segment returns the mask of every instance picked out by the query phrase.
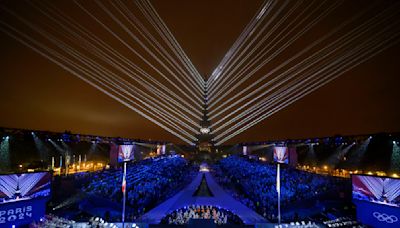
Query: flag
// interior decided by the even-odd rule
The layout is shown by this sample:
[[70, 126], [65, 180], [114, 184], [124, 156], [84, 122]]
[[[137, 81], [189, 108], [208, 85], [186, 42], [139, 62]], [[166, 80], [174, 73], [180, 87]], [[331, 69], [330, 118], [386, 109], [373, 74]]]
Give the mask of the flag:
[[122, 192], [125, 193], [126, 189], [126, 180], [124, 177], [122, 184]]
[[277, 168], [277, 172], [276, 181], [277, 185], [276, 183], [276, 189], [279, 194], [280, 192], [280, 167], [278, 163]]

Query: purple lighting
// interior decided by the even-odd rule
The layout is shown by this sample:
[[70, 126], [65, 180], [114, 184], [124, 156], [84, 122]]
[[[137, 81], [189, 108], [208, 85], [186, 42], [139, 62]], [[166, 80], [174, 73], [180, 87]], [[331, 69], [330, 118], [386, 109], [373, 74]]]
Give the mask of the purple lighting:
[[364, 176], [356, 175], [352, 176], [353, 190], [353, 199], [367, 201], [375, 203], [388, 205], [391, 206], [400, 207], [400, 180], [398, 179], [384, 177]]
[[4, 175], [0, 176], [0, 203], [14, 202], [16, 201], [27, 200], [39, 197], [46, 197], [50, 195], [50, 180], [51, 176], [50, 173], [44, 172], [38, 173], [28, 173], [20, 174]]

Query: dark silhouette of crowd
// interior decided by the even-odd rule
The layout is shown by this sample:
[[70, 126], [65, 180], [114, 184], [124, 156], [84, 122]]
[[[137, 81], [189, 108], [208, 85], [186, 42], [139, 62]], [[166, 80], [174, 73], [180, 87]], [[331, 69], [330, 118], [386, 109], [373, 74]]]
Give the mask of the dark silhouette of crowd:
[[[189, 183], [198, 170], [198, 168], [191, 165], [182, 157], [174, 155], [146, 159], [132, 164], [128, 164], [127, 169], [126, 184], [128, 212], [129, 216], [137, 217], [143, 214], [160, 203], [176, 194], [180, 190]], [[111, 200], [115, 202], [122, 202], [122, 193], [121, 189], [122, 177], [122, 168], [115, 170], [106, 170], [98, 172], [93, 175], [89, 184], [82, 189], [87, 193], [92, 194], [98, 197], [103, 197]]]
[[[272, 221], [276, 220], [277, 210], [276, 170], [276, 165], [264, 163], [256, 160], [252, 160], [247, 157], [235, 156], [230, 156], [219, 161], [213, 168], [213, 172], [214, 176], [219, 183], [237, 199], [250, 208]], [[334, 177], [315, 174], [295, 169], [284, 165], [281, 169], [281, 205], [283, 209], [292, 208], [305, 202], [313, 201], [314, 202], [331, 197], [337, 199], [342, 196], [347, 186], [346, 181], [341, 178]]]

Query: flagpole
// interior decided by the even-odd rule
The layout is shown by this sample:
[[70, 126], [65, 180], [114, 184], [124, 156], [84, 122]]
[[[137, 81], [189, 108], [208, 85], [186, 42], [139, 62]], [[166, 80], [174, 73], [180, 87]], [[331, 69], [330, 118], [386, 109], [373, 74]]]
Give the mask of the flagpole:
[[127, 163], [128, 162], [124, 161], [124, 169], [122, 185], [123, 199], [122, 217], [122, 227], [124, 227], [125, 217], [125, 213], [126, 197], [126, 169]]
[[62, 158], [62, 154], [60, 157], [60, 164], [59, 168], [60, 166], [59, 173], [60, 177], [61, 175], [61, 170], [63, 165], [62, 162], [63, 164]]
[[280, 163], [277, 163], [277, 185], [278, 201], [278, 225], [282, 224], [281, 223], [281, 218], [280, 197], [281, 196], [280, 193]]

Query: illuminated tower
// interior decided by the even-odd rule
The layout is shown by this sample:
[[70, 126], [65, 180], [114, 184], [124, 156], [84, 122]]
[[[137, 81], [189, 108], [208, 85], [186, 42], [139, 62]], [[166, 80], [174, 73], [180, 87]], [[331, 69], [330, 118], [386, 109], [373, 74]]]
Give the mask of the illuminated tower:
[[384, 187], [383, 187], [381, 195], [381, 198], [379, 200], [384, 203], [388, 203], [388, 197], [387, 192], [386, 192]]
[[208, 118], [208, 90], [206, 84], [204, 87], [204, 97], [203, 112], [203, 116], [201, 121], [200, 122], [200, 126], [199, 133], [196, 137], [198, 141], [197, 142], [198, 150], [203, 151], [211, 152], [212, 142], [213, 135], [211, 134], [210, 123], [210, 122]]

